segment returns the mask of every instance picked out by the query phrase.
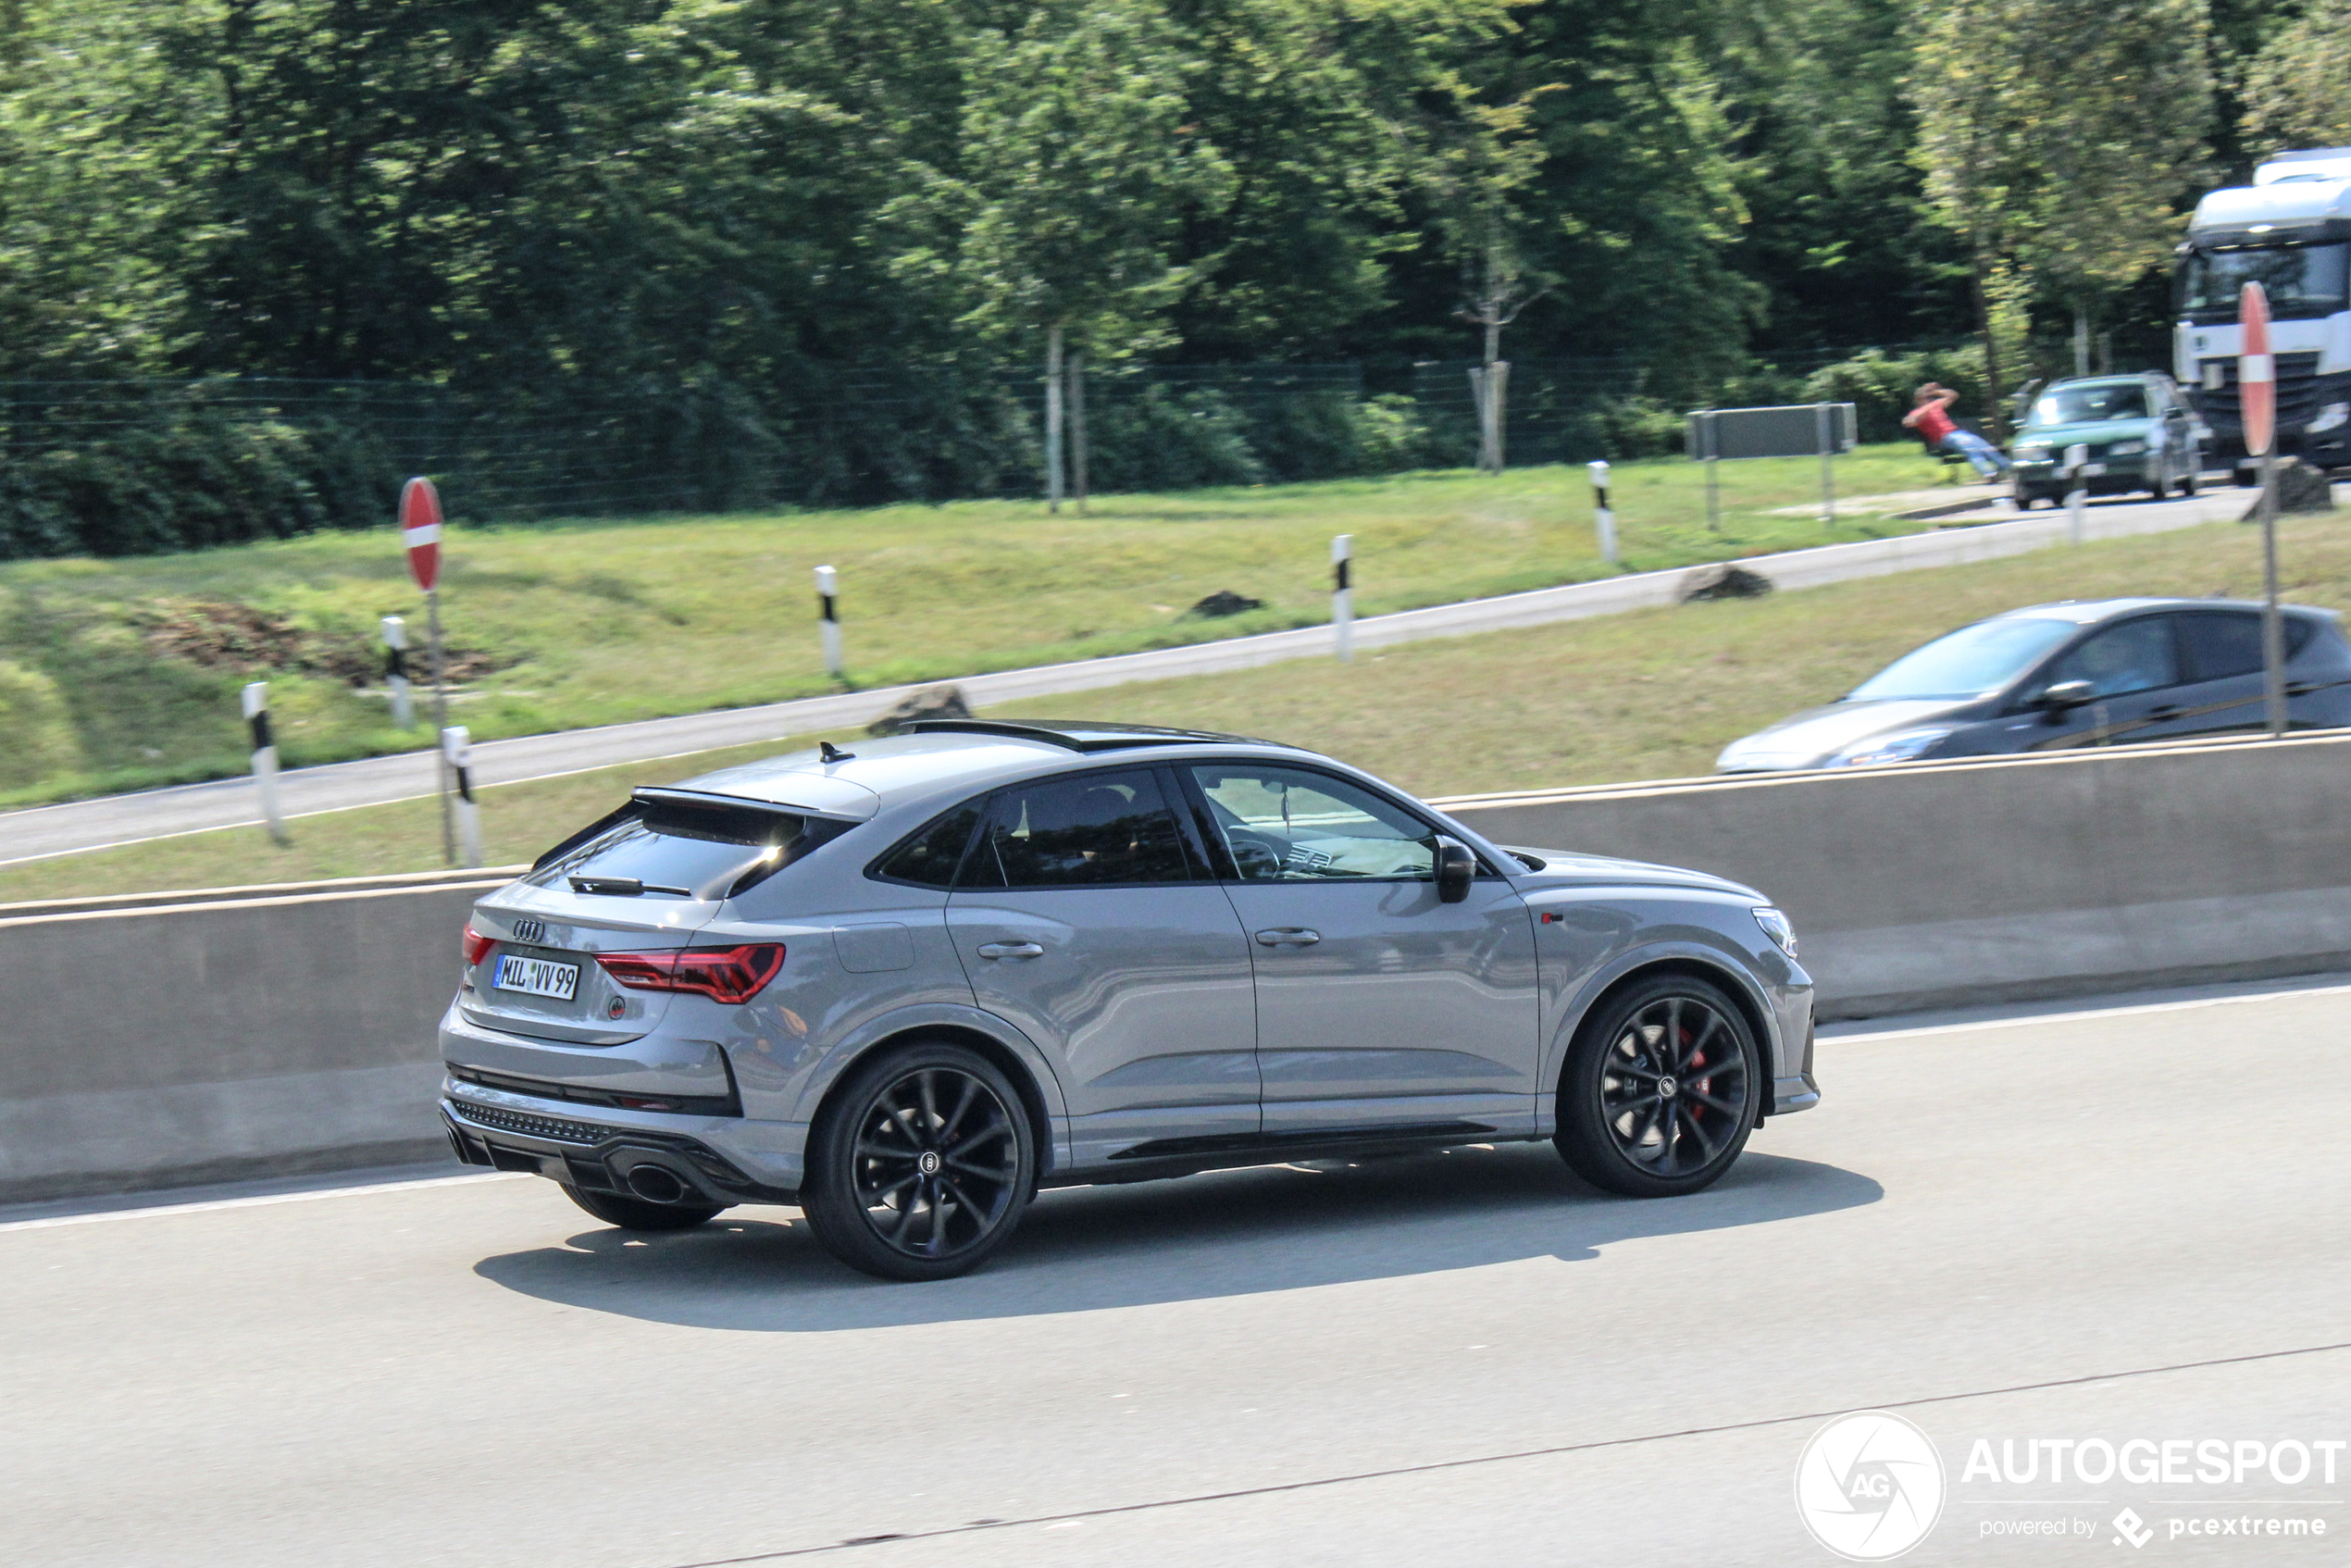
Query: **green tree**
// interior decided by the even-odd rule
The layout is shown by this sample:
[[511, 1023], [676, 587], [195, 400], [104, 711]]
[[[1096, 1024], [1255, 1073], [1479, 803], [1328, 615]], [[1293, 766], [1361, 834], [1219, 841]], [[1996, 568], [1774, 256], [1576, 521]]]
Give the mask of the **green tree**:
[[2253, 153], [2265, 156], [2287, 148], [2351, 145], [2351, 94], [2344, 85], [2351, 80], [2351, 0], [2315, 0], [2301, 16], [2276, 31], [2247, 65], [2244, 83], [2245, 141]]
[[1195, 68], [1181, 33], [1151, 0], [1073, 0], [1039, 6], [1013, 31], [976, 30], [969, 38], [961, 174], [941, 195], [968, 214], [952, 268], [976, 302], [964, 319], [986, 334], [1001, 337], [1041, 330], [1045, 340], [1048, 497], [1059, 508], [1064, 345], [1118, 356], [1163, 345], [1165, 314], [1198, 272], [1174, 257], [1179, 229], [1190, 212], [1220, 207], [1230, 185], [1230, 166], [1193, 124], [1185, 88]]
[[2159, 260], [2177, 224], [2176, 203], [2200, 177], [2211, 105], [2204, 12], [2193, 0], [1953, 0], [1929, 13], [1921, 31], [1911, 85], [1922, 131], [1914, 153], [1938, 217], [1962, 238], [1970, 258], [1973, 298], [1986, 356], [1987, 420], [1996, 434], [2004, 429], [2003, 393], [2016, 364], [2014, 342], [1996, 328], [2006, 292], [2040, 284], [2085, 315], [2096, 296], [2125, 283]]

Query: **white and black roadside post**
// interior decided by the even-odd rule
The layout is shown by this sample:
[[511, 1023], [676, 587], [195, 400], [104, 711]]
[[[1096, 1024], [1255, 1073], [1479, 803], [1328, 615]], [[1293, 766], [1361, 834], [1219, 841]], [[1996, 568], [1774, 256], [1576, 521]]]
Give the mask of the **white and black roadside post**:
[[820, 631], [825, 666], [828, 674], [836, 679], [843, 678], [844, 673], [841, 637], [838, 608], [838, 579], [835, 567], [827, 565], [815, 567], [815, 579], [820, 607]]
[[256, 680], [243, 687], [241, 706], [248, 726], [251, 743], [251, 766], [263, 815], [270, 838], [281, 847], [291, 842], [285, 826], [278, 788], [279, 759], [267, 709], [267, 682]]
[[1617, 535], [1610, 492], [1611, 466], [1606, 460], [1593, 460], [1586, 465], [1594, 493], [1595, 518], [1598, 550], [1602, 559], [1611, 565], [1619, 564]]
[[407, 640], [403, 616], [386, 616], [380, 621], [381, 637], [385, 649], [385, 676], [391, 697], [392, 721], [395, 728], [405, 730], [413, 728], [415, 722], [410, 680], [406, 666]]
[[[442, 514], [436, 489], [429, 478], [417, 476], [404, 482], [398, 504], [402, 541], [411, 576], [425, 595], [428, 616], [429, 666], [434, 695], [434, 725], [437, 731], [447, 728], [444, 649], [438, 606], [437, 584], [440, 568]], [[456, 849], [445, 753], [437, 753], [436, 758], [445, 863], [454, 865]]]
[[470, 729], [462, 727], [444, 727], [440, 733], [442, 758], [454, 781], [449, 800], [461, 866], [479, 867], [483, 862], [481, 828], [470, 770]]
[[1352, 662], [1352, 638], [1351, 534], [1335, 535], [1331, 542], [1331, 558], [1333, 566], [1333, 599], [1332, 618], [1337, 656], [1340, 662]]
[[2087, 445], [2076, 443], [2066, 447], [2065, 462], [2069, 486], [2066, 500], [2069, 542], [2077, 546], [2084, 541], [2084, 514], [2087, 492]]

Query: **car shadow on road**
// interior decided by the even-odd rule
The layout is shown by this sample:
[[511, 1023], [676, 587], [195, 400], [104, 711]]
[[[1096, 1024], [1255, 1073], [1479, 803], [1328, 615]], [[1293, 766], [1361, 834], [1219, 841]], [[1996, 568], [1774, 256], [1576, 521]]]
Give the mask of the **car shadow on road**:
[[593, 1228], [552, 1246], [485, 1258], [475, 1272], [506, 1288], [571, 1306], [676, 1325], [741, 1331], [825, 1332], [1159, 1304], [1444, 1272], [1536, 1259], [1588, 1261], [1612, 1243], [1788, 1220], [1874, 1203], [1884, 1193], [1875, 1180], [1829, 1164], [1749, 1152], [1713, 1189], [1687, 1198], [1646, 1201], [1598, 1195], [1570, 1175], [1549, 1147], [1519, 1145], [1314, 1168], [1262, 1168], [1133, 1186], [1076, 1188], [1041, 1194], [1008, 1249], [979, 1273], [954, 1280], [909, 1286], [871, 1280], [832, 1261], [792, 1210], [735, 1211], [692, 1232], [651, 1237]]

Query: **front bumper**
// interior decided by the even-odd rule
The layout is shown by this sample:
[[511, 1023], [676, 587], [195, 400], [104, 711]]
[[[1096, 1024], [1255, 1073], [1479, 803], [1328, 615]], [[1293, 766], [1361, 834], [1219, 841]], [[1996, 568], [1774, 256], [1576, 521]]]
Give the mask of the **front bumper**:
[[698, 1200], [724, 1206], [746, 1203], [797, 1204], [797, 1188], [754, 1171], [747, 1161], [732, 1156], [710, 1132], [705, 1117], [659, 1117], [660, 1121], [697, 1126], [691, 1131], [650, 1125], [655, 1118], [635, 1115], [628, 1126], [603, 1120], [579, 1105], [484, 1093], [453, 1079], [445, 1081], [441, 1109], [445, 1133], [458, 1160], [468, 1164], [533, 1174], [587, 1190], [629, 1195], [628, 1173], [639, 1165], [655, 1165], [678, 1177]]
[[[2105, 460], [2092, 465], [2101, 471], [2085, 476], [2083, 487], [2090, 494], [2129, 493], [2157, 488], [2161, 481], [2161, 457], [2158, 454]], [[2062, 496], [2071, 485], [2055, 460], [2018, 460], [2014, 465], [2014, 483], [2020, 492], [2037, 496]]]

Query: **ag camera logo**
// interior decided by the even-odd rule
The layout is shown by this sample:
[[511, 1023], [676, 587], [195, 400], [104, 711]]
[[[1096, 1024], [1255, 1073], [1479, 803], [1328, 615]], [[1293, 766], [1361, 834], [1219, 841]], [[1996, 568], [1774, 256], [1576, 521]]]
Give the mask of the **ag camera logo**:
[[1885, 1412], [1864, 1411], [1835, 1418], [1817, 1432], [1806, 1445], [1796, 1468], [1796, 1500], [1799, 1516], [1813, 1537], [1833, 1553], [1853, 1562], [1878, 1562], [1898, 1557], [1920, 1543], [1936, 1524], [1946, 1499], [1946, 1475], [1940, 1454], [1925, 1433], [1911, 1422]]

